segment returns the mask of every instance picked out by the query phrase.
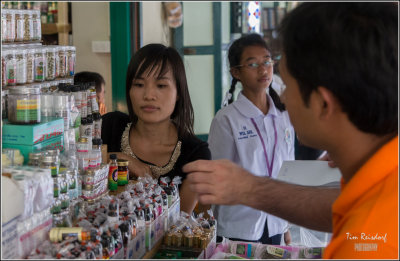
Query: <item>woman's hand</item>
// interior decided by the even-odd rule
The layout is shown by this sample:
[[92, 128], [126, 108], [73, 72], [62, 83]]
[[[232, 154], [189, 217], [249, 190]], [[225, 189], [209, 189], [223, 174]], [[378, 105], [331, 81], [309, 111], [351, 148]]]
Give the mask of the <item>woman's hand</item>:
[[149, 166], [139, 161], [139, 160], [125, 154], [121, 152], [110, 152], [109, 155], [112, 154], [116, 154], [118, 159], [124, 159], [129, 161], [129, 165], [128, 166], [130, 178], [134, 177], [134, 176], [138, 177], [142, 177], [146, 175], [147, 174], [151, 176], [152, 176], [152, 172]]

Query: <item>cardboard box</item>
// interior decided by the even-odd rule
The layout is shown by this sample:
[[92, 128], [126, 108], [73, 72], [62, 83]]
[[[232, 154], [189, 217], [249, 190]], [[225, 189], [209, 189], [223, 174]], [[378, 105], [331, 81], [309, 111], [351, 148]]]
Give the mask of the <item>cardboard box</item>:
[[3, 144], [35, 145], [42, 142], [62, 136], [64, 131], [64, 118], [55, 118], [51, 117], [43, 119], [42, 123], [29, 125], [19, 125], [11, 124], [6, 120], [3, 121], [2, 134], [2, 140]]
[[62, 132], [61, 135], [57, 135], [57, 137], [32, 145], [17, 144], [11, 143], [7, 143], [3, 141], [3, 148], [8, 148], [19, 149], [24, 158], [24, 162], [25, 166], [28, 163], [29, 159], [29, 153], [39, 151], [46, 149], [52, 149], [56, 148], [60, 150], [61, 151], [63, 151], [64, 147], [64, 141]]

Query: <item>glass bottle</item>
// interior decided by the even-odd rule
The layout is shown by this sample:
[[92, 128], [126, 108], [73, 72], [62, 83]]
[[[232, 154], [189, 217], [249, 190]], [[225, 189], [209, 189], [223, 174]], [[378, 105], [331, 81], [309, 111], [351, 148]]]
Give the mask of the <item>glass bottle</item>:
[[115, 154], [111, 154], [110, 157], [109, 170], [108, 183], [108, 187], [110, 191], [116, 191], [118, 187], [118, 172], [117, 155]]

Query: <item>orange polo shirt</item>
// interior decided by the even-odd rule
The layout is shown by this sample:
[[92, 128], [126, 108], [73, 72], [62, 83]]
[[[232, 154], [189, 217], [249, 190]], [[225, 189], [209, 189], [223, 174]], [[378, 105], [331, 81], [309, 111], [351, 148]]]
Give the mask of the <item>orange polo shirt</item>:
[[347, 184], [342, 181], [342, 187], [341, 194], [334, 203], [332, 207], [333, 217], [333, 233], [331, 241], [324, 252], [324, 258], [354, 259], [398, 259], [398, 210], [399, 206], [398, 197], [398, 136], [397, 136], [382, 147], [364, 164]]

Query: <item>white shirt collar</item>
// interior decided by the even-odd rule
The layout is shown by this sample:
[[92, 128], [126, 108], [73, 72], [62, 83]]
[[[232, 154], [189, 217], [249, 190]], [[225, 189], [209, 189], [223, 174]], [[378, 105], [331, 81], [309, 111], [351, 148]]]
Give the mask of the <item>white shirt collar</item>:
[[240, 112], [245, 116], [249, 118], [255, 118], [260, 116], [265, 117], [270, 116], [268, 115], [278, 116], [278, 111], [272, 99], [268, 93], [266, 93], [269, 104], [270, 104], [269, 109], [267, 115], [264, 115], [262, 111], [251, 102], [247, 97], [243, 95], [241, 90], [238, 96], [237, 101], [233, 103], [236, 109]]

